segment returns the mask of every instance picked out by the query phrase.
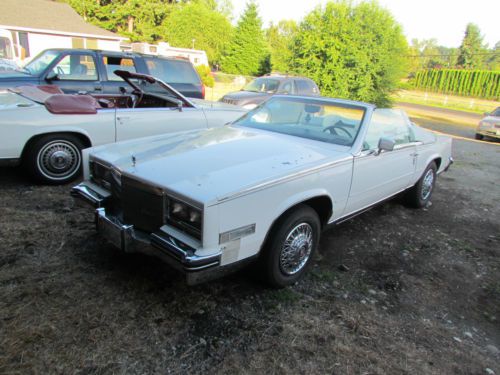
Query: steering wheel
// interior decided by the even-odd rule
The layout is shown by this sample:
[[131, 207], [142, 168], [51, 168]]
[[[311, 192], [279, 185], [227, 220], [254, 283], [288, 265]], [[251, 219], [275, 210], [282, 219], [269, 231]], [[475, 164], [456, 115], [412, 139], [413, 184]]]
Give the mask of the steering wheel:
[[333, 125], [331, 125], [323, 129], [323, 132], [329, 132], [334, 135], [339, 135], [337, 132], [337, 130], [341, 130], [343, 132], [347, 135], [350, 140], [352, 137], [351, 133], [347, 130], [344, 128], [349, 125], [347, 125], [340, 120]]
[[60, 75], [64, 75], [64, 69], [63, 71], [62, 67], [58, 66], [56, 67], [57, 71], [57, 74]]
[[132, 93], [132, 108], [136, 108], [137, 105], [142, 101], [144, 94], [142, 91], [138, 90], [134, 90]]

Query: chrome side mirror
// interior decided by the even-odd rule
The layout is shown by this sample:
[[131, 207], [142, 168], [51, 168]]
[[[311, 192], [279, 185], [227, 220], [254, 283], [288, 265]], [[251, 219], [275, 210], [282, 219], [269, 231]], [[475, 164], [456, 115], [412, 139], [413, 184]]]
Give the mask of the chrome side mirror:
[[378, 148], [379, 152], [386, 151], [393, 151], [395, 145], [395, 141], [389, 138], [383, 137], [379, 139]]

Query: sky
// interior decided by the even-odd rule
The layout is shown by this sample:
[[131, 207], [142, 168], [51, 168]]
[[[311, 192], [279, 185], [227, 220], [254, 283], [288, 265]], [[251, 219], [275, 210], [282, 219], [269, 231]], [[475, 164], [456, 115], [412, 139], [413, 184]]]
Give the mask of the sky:
[[[478, 25], [484, 38], [484, 42], [493, 47], [497, 41], [500, 41], [500, 0], [378, 0], [379, 4], [389, 10], [401, 25], [409, 41], [414, 38], [423, 39], [436, 38], [439, 45], [450, 47], [459, 47], [463, 38], [467, 23], [472, 22]], [[325, 4], [328, 0], [310, 0], [306, 1], [292, 0], [255, 0], [259, 7], [259, 11], [266, 27], [272, 22], [276, 23], [282, 19], [292, 19], [299, 21], [310, 11], [320, 4]], [[235, 20], [244, 11], [247, 0], [232, 0]]]

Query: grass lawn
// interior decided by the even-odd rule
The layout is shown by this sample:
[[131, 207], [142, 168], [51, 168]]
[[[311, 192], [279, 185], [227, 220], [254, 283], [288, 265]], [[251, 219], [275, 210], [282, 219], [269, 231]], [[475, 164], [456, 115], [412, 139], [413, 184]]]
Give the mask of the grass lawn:
[[500, 106], [500, 102], [496, 101], [477, 98], [449, 95], [420, 91], [401, 90], [392, 96], [393, 100], [397, 102], [403, 102], [426, 105], [469, 112], [482, 114], [485, 112], [489, 112]]

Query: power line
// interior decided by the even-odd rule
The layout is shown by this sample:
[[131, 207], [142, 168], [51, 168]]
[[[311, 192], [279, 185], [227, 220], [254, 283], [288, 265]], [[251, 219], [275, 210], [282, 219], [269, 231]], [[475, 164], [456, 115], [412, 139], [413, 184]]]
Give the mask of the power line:
[[[429, 57], [450, 57], [457, 56], [460, 54], [456, 53], [458, 54], [438, 54], [418, 55], [405, 55], [404, 57], [424, 58]], [[496, 51], [495, 52], [481, 53], [470, 54], [469, 56], [482, 56], [495, 55], [500, 54], [500, 52]]]

